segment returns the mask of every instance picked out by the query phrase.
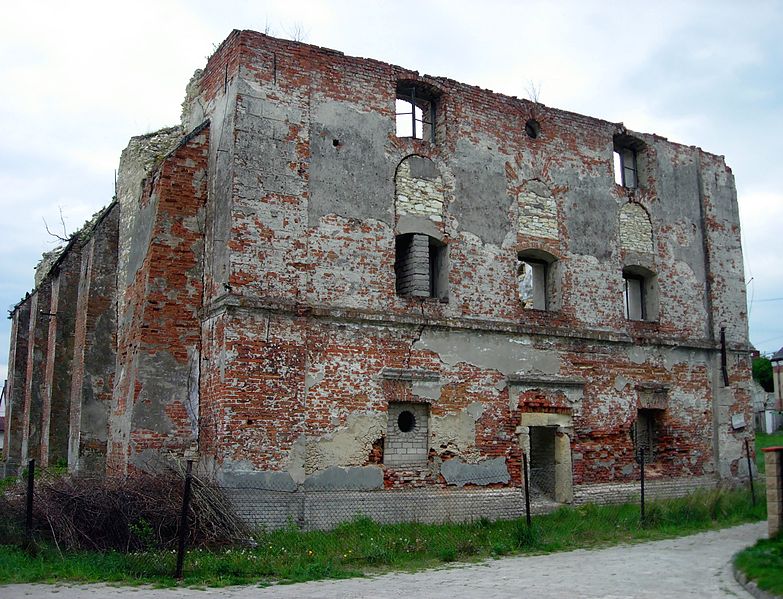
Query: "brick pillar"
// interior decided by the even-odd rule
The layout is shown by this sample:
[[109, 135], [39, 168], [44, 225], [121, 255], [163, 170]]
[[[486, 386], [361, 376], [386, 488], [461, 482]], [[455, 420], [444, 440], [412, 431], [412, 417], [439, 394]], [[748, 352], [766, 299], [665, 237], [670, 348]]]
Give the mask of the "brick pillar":
[[766, 485], [769, 536], [772, 537], [780, 533], [783, 519], [783, 446], [764, 448], [765, 455]]
[[116, 357], [116, 284], [119, 205], [114, 205], [102, 216], [91, 234], [91, 238], [82, 250], [75, 314], [73, 352], [73, 371], [71, 380], [68, 451], [69, 469], [73, 472], [86, 472], [103, 473], [105, 469], [109, 414], [111, 409], [112, 389]]
[[70, 397], [71, 380], [73, 369], [74, 329], [76, 312], [78, 283], [81, 263], [81, 251], [77, 245], [73, 244], [66, 249], [57, 266], [52, 281], [49, 313], [53, 315], [49, 319], [47, 360], [45, 370], [45, 391], [41, 441], [42, 455], [46, 452], [46, 460], [50, 465], [67, 459], [69, 431]]
[[51, 302], [51, 279], [46, 279], [31, 296], [24, 398], [24, 407], [22, 425], [21, 464], [32, 458], [37, 459], [40, 466], [45, 467], [44, 459], [48, 457], [48, 453], [41, 454], [41, 428], [45, 389], [45, 370], [47, 358], [49, 321], [50, 317], [46, 314]]
[[13, 312], [11, 334], [11, 344], [9, 353], [6, 404], [6, 413], [4, 446], [5, 476], [17, 475], [21, 459], [21, 453], [24, 409], [30, 311], [30, 298], [28, 297], [19, 304]]

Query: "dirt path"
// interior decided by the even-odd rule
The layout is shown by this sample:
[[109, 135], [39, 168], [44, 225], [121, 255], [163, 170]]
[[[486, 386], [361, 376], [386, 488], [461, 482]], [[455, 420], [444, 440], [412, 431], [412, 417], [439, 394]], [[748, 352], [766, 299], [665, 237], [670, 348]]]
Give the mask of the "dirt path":
[[361, 598], [384, 599], [454, 599], [465, 598], [496, 599], [533, 597], [537, 599], [714, 598], [751, 596], [733, 579], [730, 560], [735, 553], [766, 534], [766, 522], [668, 540], [596, 550], [581, 550], [543, 556], [506, 558], [468, 566], [458, 566], [410, 574], [389, 574], [372, 578], [285, 585], [266, 588], [246, 587], [201, 590], [185, 589], [158, 590], [145, 588], [108, 587], [104, 585], [13, 585], [0, 588], [0, 597], [7, 599], [42, 597], [65, 599], [126, 596], [132, 599], [169, 599], [185, 597], [226, 597], [234, 599], [266, 598], [293, 599], [356, 599]]

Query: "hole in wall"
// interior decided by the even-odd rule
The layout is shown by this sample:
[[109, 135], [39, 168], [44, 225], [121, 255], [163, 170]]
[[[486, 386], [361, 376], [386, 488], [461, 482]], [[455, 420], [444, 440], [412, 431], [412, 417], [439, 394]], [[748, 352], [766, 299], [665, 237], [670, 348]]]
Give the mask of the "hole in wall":
[[340, 145], [340, 141], [337, 139], [333, 139], [332, 144], [334, 147], [338, 147]]
[[415, 427], [416, 422], [414, 414], [411, 411], [405, 410], [399, 414], [397, 422], [398, 427], [400, 431], [404, 433], [411, 432]]
[[529, 138], [536, 139], [540, 134], [540, 124], [534, 119], [529, 119], [525, 125], [525, 131]]

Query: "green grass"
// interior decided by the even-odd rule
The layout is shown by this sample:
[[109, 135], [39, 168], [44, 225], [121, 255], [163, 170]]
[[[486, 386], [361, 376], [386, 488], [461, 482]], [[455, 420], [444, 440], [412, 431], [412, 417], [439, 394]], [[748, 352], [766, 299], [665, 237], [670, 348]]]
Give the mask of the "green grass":
[[[779, 535], [776, 539], [763, 539], [752, 546], [739, 553], [735, 560], [735, 565], [761, 588], [770, 592], [783, 595], [783, 536]], [[765, 473], [763, 447], [783, 446], [783, 430], [771, 434], [756, 432], [756, 463], [760, 473]], [[763, 502], [764, 494], [760, 494]]]
[[[193, 586], [288, 582], [351, 577], [392, 570], [417, 570], [457, 561], [473, 561], [515, 554], [540, 553], [666, 538], [763, 519], [766, 506], [752, 507], [748, 490], [699, 492], [682, 499], [647, 503], [647, 523], [640, 525], [638, 505], [564, 507], [550, 514], [533, 518], [533, 529], [528, 529], [524, 520], [492, 522], [484, 519], [472, 523], [434, 525], [414, 523], [383, 525], [364, 519], [345, 524], [331, 531], [302, 532], [294, 528], [259, 534], [254, 541], [256, 545], [217, 551], [193, 550], [186, 557], [184, 584]], [[72, 581], [100, 581], [173, 585], [174, 553], [120, 554], [71, 553], [61, 556], [55, 548], [42, 544], [32, 555], [12, 546], [0, 546], [0, 583]]]
[[756, 432], [756, 439], [755, 443], [756, 451], [756, 464], [759, 472], [761, 473], [765, 472], [764, 461], [764, 452], [761, 450], [766, 447], [777, 446], [783, 446], [783, 430], [771, 434], [767, 434], [760, 432]]
[[753, 546], [746, 549], [739, 553], [735, 559], [735, 565], [761, 588], [777, 595], [783, 595], [783, 534], [771, 539], [762, 539]]

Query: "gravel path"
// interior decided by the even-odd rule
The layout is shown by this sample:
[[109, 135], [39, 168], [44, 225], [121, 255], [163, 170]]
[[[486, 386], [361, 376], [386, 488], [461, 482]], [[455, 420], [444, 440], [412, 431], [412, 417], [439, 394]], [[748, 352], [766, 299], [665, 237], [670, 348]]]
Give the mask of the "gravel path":
[[13, 599], [45, 597], [63, 599], [124, 596], [134, 599], [171, 599], [185, 597], [224, 597], [236, 599], [265, 598], [288, 599], [412, 599], [420, 597], [430, 599], [448, 599], [469, 598], [496, 599], [533, 597], [540, 599], [733, 598], [752, 597], [734, 580], [731, 569], [731, 557], [766, 534], [766, 521], [669, 540], [595, 550], [580, 550], [543, 556], [505, 558], [468, 566], [458, 566], [410, 574], [389, 574], [370, 578], [285, 585], [265, 588], [252, 587], [234, 587], [207, 590], [112, 587], [104, 585], [13, 585], [0, 587], [0, 598]]

